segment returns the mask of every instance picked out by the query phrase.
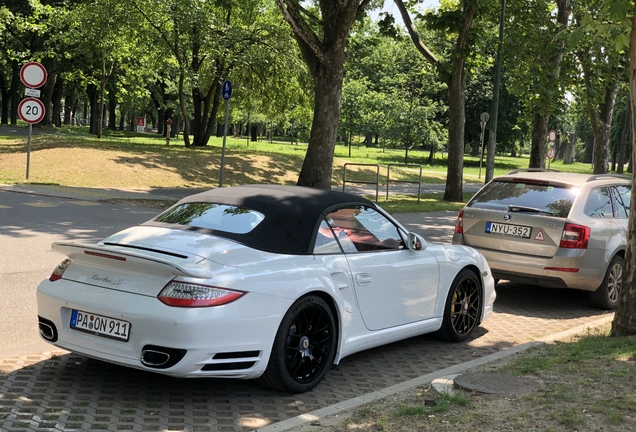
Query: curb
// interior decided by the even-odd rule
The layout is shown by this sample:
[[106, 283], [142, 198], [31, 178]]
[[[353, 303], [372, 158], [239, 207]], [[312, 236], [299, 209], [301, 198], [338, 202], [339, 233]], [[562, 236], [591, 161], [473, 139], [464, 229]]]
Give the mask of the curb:
[[380, 399], [420, 386], [427, 384], [435, 380], [449, 375], [458, 374], [467, 370], [526, 351], [531, 348], [539, 346], [583, 333], [587, 330], [605, 325], [613, 320], [614, 314], [612, 313], [588, 324], [580, 325], [571, 329], [506, 349], [496, 353], [430, 373], [371, 393], [347, 400], [330, 406], [294, 417], [257, 429], [252, 430], [249, 432], [278, 432], [288, 430], [307, 423], [319, 421], [323, 417], [338, 415], [343, 412]]

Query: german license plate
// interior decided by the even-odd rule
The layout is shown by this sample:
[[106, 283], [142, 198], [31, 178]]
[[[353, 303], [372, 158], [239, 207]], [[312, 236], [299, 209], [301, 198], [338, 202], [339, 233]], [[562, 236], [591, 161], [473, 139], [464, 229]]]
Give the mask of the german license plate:
[[76, 310], [72, 310], [70, 327], [74, 329], [91, 333], [95, 335], [124, 341], [128, 341], [130, 332], [131, 325], [128, 321], [119, 320], [91, 313]]
[[525, 238], [529, 238], [531, 233], [531, 227], [508, 224], [504, 224], [491, 222], [487, 222], [485, 232], [492, 234], [517, 237]]

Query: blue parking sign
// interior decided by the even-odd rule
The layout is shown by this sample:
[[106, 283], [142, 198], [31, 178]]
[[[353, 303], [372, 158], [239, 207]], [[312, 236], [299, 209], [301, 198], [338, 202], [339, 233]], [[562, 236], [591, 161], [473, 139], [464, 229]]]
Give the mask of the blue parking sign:
[[227, 101], [231, 98], [232, 92], [232, 85], [230, 80], [226, 80], [223, 84], [222, 91], [222, 95], [224, 100]]

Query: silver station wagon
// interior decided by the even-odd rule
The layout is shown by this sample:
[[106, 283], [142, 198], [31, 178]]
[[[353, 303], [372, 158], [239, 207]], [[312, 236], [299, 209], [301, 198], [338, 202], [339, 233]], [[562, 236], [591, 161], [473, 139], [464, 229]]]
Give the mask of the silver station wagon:
[[631, 191], [631, 179], [626, 176], [606, 174], [594, 175], [527, 170], [517, 171], [495, 178], [481, 189], [459, 213], [452, 243], [470, 246], [480, 251], [488, 261], [495, 280], [501, 279], [552, 288], [571, 288], [589, 291], [592, 304], [596, 307], [608, 310], [615, 309], [622, 282]]

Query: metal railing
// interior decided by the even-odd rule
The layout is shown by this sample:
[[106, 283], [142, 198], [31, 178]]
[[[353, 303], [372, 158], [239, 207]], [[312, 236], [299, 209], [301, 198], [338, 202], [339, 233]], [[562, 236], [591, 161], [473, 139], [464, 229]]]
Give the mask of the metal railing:
[[[375, 202], [378, 203], [380, 180], [380, 164], [345, 163], [343, 170], [343, 187], [342, 191], [345, 192], [347, 183], [352, 184], [367, 184], [376, 186], [376, 195]], [[417, 197], [418, 199], [418, 204], [420, 203], [421, 193], [422, 175], [423, 169], [421, 165], [415, 164], [386, 164], [387, 171], [386, 178], [386, 201], [388, 201], [390, 187], [391, 183], [409, 183], [418, 185]], [[352, 180], [347, 177], [347, 166], [358, 166], [375, 167], [376, 173], [376, 181], [360, 180]], [[391, 167], [411, 167], [419, 169], [419, 176], [418, 181], [406, 180], [391, 180], [390, 175]]]
[[[343, 170], [343, 192], [345, 192], [345, 187], [347, 183], [363, 184], [367, 184], [376, 185], [376, 197], [375, 202], [378, 202], [379, 191], [380, 165], [376, 164], [371, 164], [349, 163], [345, 163]], [[376, 168], [376, 180], [375, 182], [359, 180], [347, 180], [347, 166], [367, 166]]]
[[[422, 172], [423, 170], [421, 165], [415, 164], [387, 164], [386, 191], [386, 201], [388, 201], [390, 183], [405, 183], [418, 184], [418, 191], [417, 195], [418, 199], [418, 205], [420, 202], [421, 189], [422, 179]], [[414, 167], [419, 168], [419, 177], [417, 182], [409, 180], [390, 180], [390, 175], [391, 167], [398, 167], [396, 166], [403, 167]]]

